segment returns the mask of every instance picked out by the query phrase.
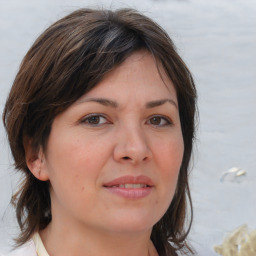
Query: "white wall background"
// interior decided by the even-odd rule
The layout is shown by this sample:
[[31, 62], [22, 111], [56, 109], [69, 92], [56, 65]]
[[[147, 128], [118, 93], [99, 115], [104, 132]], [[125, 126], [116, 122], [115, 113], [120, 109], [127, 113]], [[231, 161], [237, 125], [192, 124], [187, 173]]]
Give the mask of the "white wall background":
[[[256, 0], [214, 0], [145, 0], [117, 1], [113, 0], [91, 1], [46, 0], [42, 1], [30, 0], [0, 0], [0, 110], [1, 114], [9, 90], [22, 58], [38, 35], [54, 21], [79, 7], [105, 7], [114, 9], [120, 7], [134, 7], [150, 16], [162, 25], [174, 40], [181, 55], [192, 71], [198, 88], [199, 98], [200, 124], [198, 134], [197, 150], [194, 167], [191, 178], [192, 195], [194, 202], [194, 223], [190, 238], [199, 255], [204, 256], [216, 255], [211, 247], [216, 244], [220, 244], [226, 233], [243, 224], [247, 224], [252, 228], [256, 229], [256, 87]], [[4, 252], [10, 249], [12, 236], [16, 231], [13, 211], [9, 204], [11, 195], [15, 190], [15, 184], [19, 177], [15, 175], [12, 166], [12, 161], [2, 123], [0, 127], [0, 251]], [[247, 174], [237, 182], [226, 181], [220, 183], [220, 178], [223, 172], [234, 166], [238, 166], [246, 170]]]

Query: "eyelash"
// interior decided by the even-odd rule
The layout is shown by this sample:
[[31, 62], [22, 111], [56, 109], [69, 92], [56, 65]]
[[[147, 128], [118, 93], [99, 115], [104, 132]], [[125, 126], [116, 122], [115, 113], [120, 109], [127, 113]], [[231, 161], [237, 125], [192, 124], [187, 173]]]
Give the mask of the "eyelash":
[[[104, 115], [100, 114], [99, 114], [93, 113], [95, 114], [90, 114], [84, 117], [81, 121], [81, 123], [92, 126], [98, 127], [108, 123], [109, 124], [111, 124], [111, 122], [107, 120], [107, 119]], [[163, 127], [172, 125], [174, 123], [168, 117], [160, 115], [152, 115], [146, 122], [146, 124], [151, 125], [152, 125], [155, 127]], [[90, 123], [91, 120], [93, 122], [92, 118], [97, 118], [96, 121], [100, 121], [101, 118], [105, 119], [104, 123]], [[160, 124], [156, 124], [150, 123], [154, 118], [159, 118]], [[163, 124], [161, 124], [162, 121], [166, 122]]]
[[[81, 123], [82, 123], [92, 126], [97, 126], [95, 127], [103, 125], [107, 123], [110, 123], [105, 116], [101, 114], [96, 114], [97, 113], [93, 114], [90, 114], [84, 117], [81, 121]], [[93, 118], [98, 118], [100, 120], [102, 118], [103, 118], [107, 121], [102, 124], [98, 123], [94, 124], [96, 123], [90, 123], [90, 119], [92, 119]]]
[[147, 122], [153, 119], [154, 118], [160, 118], [160, 123], [161, 123], [163, 119], [165, 123], [166, 124], [150, 124], [156, 127], [163, 127], [172, 125], [173, 123], [170, 118], [166, 117], [167, 116], [157, 115], [153, 115], [155, 116], [151, 116]]

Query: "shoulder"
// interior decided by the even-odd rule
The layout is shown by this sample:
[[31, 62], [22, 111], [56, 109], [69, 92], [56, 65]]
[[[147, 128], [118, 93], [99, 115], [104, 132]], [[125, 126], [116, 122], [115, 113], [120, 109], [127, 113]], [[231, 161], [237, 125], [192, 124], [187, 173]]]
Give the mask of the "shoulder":
[[0, 254], [0, 256], [37, 256], [37, 255], [34, 243], [31, 239], [30, 241], [29, 241], [22, 246], [12, 251], [8, 254], [4, 255]]

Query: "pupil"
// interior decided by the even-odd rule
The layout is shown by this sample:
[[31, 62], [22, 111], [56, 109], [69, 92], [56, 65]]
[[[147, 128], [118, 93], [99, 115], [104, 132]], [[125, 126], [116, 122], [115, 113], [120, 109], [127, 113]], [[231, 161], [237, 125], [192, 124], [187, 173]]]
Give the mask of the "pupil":
[[151, 121], [153, 125], [154, 123], [155, 125], [160, 123], [160, 118], [158, 117], [153, 117]]
[[99, 117], [97, 116], [92, 116], [94, 117], [90, 117], [88, 121], [89, 121], [90, 124], [98, 124], [99, 122]]

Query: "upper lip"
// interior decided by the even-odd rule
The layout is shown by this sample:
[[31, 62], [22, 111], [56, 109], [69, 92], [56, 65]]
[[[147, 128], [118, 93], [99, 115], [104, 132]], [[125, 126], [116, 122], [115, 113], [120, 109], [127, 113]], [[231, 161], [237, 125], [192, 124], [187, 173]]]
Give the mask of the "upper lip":
[[128, 184], [144, 184], [148, 186], [152, 186], [154, 185], [152, 181], [149, 177], [142, 175], [136, 176], [126, 175], [128, 176], [123, 176], [115, 179], [104, 184], [105, 187], [109, 187], [114, 186]]

